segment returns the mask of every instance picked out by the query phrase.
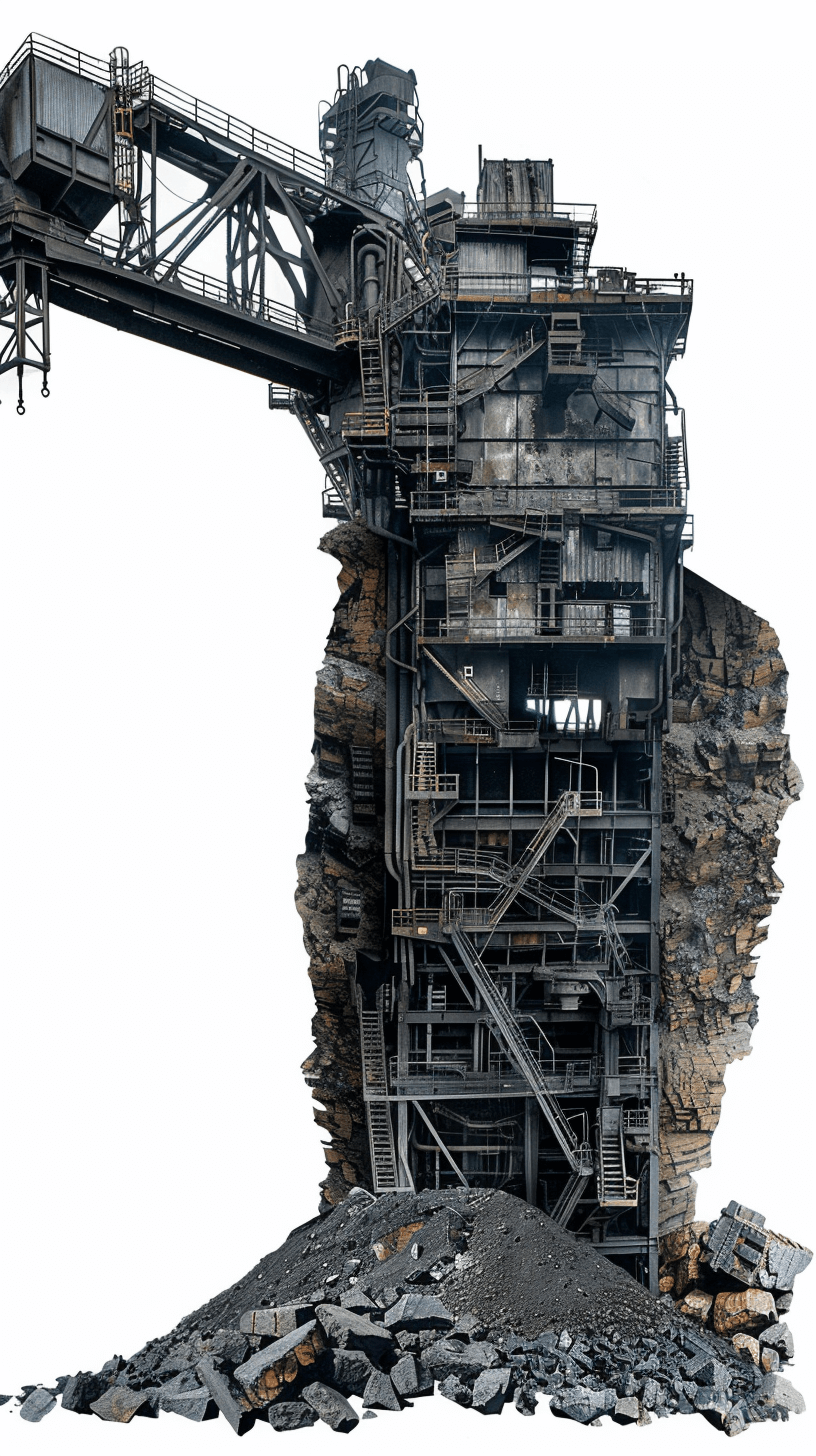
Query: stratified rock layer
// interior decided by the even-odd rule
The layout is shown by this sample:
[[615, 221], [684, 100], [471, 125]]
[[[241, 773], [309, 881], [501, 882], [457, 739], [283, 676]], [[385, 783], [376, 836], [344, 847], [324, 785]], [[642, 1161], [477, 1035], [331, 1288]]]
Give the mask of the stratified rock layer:
[[711, 1138], [719, 1120], [726, 1066], [749, 1053], [751, 1031], [757, 1019], [754, 951], [768, 933], [763, 925], [782, 887], [772, 868], [779, 844], [775, 832], [785, 810], [799, 794], [801, 781], [783, 732], [787, 677], [777, 638], [770, 626], [748, 607], [691, 572], [686, 572], [681, 671], [674, 688], [673, 726], [665, 742], [664, 779], [670, 811], [663, 826], [661, 921], [662, 955], [661, 1234], [692, 1222], [696, 1187], [692, 1172], [709, 1165]]
[[[303, 1066], [319, 1107], [314, 1118], [330, 1137], [325, 1152], [330, 1172], [321, 1187], [327, 1204], [340, 1203], [353, 1185], [371, 1186], [371, 1173], [362, 1089], [359, 1030], [352, 985], [356, 949], [380, 955], [383, 929], [383, 820], [379, 811], [375, 824], [353, 823], [349, 746], [372, 747], [376, 782], [383, 779], [385, 733], [385, 542], [364, 528], [350, 523], [337, 526], [324, 537], [319, 548], [341, 561], [340, 594], [316, 687], [314, 765], [307, 781], [310, 806], [306, 851], [298, 860], [297, 908], [302, 918], [317, 1011], [311, 1024], [316, 1048]], [[352, 941], [337, 935], [337, 890], [360, 891], [363, 903], [361, 927]]]

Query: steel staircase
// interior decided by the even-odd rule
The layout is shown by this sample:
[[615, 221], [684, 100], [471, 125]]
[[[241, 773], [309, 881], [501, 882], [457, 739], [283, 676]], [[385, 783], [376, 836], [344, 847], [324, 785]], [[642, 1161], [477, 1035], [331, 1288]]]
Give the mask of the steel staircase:
[[374, 1190], [377, 1194], [400, 1189], [398, 1176], [392, 1126], [388, 1102], [385, 1051], [382, 1015], [381, 1011], [369, 1012], [360, 1009], [360, 1019], [364, 1098], [366, 1107]]
[[451, 927], [451, 938], [462, 962], [469, 972], [491, 1021], [491, 1028], [504, 1053], [528, 1083], [573, 1172], [587, 1178], [592, 1173], [592, 1156], [588, 1145], [579, 1143], [556, 1098], [549, 1092], [541, 1066], [531, 1052], [521, 1031], [472, 942], [457, 925]]
[[360, 338], [359, 349], [363, 406], [363, 434], [367, 436], [386, 436], [388, 432], [388, 403], [386, 393], [383, 363], [381, 334], [378, 327], [373, 336]]
[[489, 908], [488, 927], [495, 928], [526, 884], [533, 871], [569, 817], [581, 815], [581, 795], [573, 791], [566, 791], [560, 795], [555, 805], [516, 863], [508, 866], [507, 879], [504, 887]]
[[301, 391], [291, 390], [290, 408], [299, 420], [316, 451], [329, 481], [328, 504], [334, 504], [338, 498], [348, 514], [349, 519], [354, 519], [355, 506], [354, 469], [351, 457], [345, 446], [337, 447], [332, 440], [309, 399]]
[[450, 681], [460, 694], [466, 698], [480, 715], [496, 729], [506, 730], [508, 726], [508, 719], [498, 706], [492, 702], [472, 678], [456, 675], [446, 668], [428, 648], [424, 646], [423, 651], [433, 665]]
[[456, 404], [460, 406], [486, 393], [536, 353], [546, 341], [546, 335], [536, 338], [531, 329], [510, 348], [505, 351], [492, 363], [470, 371], [460, 377], [456, 392]]
[[578, 1172], [572, 1172], [565, 1186], [551, 1211], [550, 1216], [559, 1226], [566, 1228], [589, 1181], [590, 1174]]
[[621, 1107], [601, 1107], [599, 1114], [599, 1128], [598, 1135], [599, 1151], [597, 1177], [598, 1202], [602, 1206], [635, 1207], [638, 1200], [638, 1181], [626, 1175], [623, 1135], [623, 1115]]

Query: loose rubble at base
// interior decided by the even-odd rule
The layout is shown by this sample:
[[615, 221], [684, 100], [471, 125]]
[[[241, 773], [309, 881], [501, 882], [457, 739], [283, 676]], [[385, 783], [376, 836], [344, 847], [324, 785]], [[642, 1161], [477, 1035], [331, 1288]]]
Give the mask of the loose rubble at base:
[[127, 1360], [115, 1355], [100, 1371], [60, 1377], [51, 1388], [26, 1386], [17, 1398], [21, 1418], [36, 1423], [56, 1407], [117, 1423], [168, 1413], [198, 1422], [222, 1416], [239, 1436], [260, 1419], [282, 1433], [323, 1422], [339, 1434], [352, 1431], [361, 1417], [347, 1397], [362, 1397], [363, 1418], [396, 1411], [435, 1393], [481, 1415], [500, 1415], [506, 1406], [528, 1417], [545, 1401], [554, 1415], [582, 1423], [647, 1424], [654, 1418], [697, 1413], [730, 1436], [756, 1423], [804, 1411], [803, 1399], [783, 1372], [793, 1355], [793, 1339], [786, 1322], [794, 1279], [810, 1262], [810, 1251], [766, 1230], [762, 1216], [733, 1202], [711, 1227], [695, 1224], [665, 1240], [661, 1295], [655, 1296], [585, 1242], [564, 1231], [539, 1210], [503, 1191], [463, 1189], [375, 1197], [358, 1188], [338, 1207], [293, 1231], [285, 1243], [234, 1285]]

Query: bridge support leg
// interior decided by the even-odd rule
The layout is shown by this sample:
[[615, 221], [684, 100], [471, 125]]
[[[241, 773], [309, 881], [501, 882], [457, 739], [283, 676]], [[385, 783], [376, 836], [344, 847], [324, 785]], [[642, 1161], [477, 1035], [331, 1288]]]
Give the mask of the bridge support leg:
[[539, 1109], [534, 1097], [527, 1097], [525, 1101], [524, 1148], [525, 1184], [525, 1195], [528, 1203], [537, 1205], [538, 1164], [539, 1158]]

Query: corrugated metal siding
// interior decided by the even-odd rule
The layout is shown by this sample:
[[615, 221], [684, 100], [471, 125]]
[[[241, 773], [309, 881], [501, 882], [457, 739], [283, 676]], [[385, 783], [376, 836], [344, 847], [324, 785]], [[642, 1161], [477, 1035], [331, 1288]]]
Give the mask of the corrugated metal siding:
[[650, 587], [650, 552], [647, 544], [611, 532], [612, 550], [599, 550], [595, 547], [596, 535], [594, 529], [577, 527], [567, 530], [563, 547], [562, 566], [562, 579], [566, 582], [641, 582], [647, 595]]
[[30, 149], [30, 62], [26, 61], [16, 74], [10, 80], [4, 90], [10, 93], [7, 103], [7, 131], [6, 142], [9, 154], [9, 159], [12, 163]]
[[553, 166], [551, 160], [515, 160], [501, 159], [484, 161], [478, 192], [478, 202], [493, 206], [504, 205], [510, 210], [522, 210], [527, 206], [538, 212], [553, 203]]
[[464, 287], [466, 282], [482, 277], [488, 279], [503, 275], [509, 275], [518, 279], [519, 291], [527, 291], [527, 277], [526, 243], [522, 241], [468, 239], [460, 241], [459, 262], [460, 286]]
[[[37, 57], [35, 62], [36, 112], [38, 124], [63, 137], [80, 142], [85, 140], [106, 101], [106, 93], [102, 88], [84, 77], [80, 77]], [[103, 123], [90, 149], [103, 155], [108, 153], [110, 142], [107, 128]]]

